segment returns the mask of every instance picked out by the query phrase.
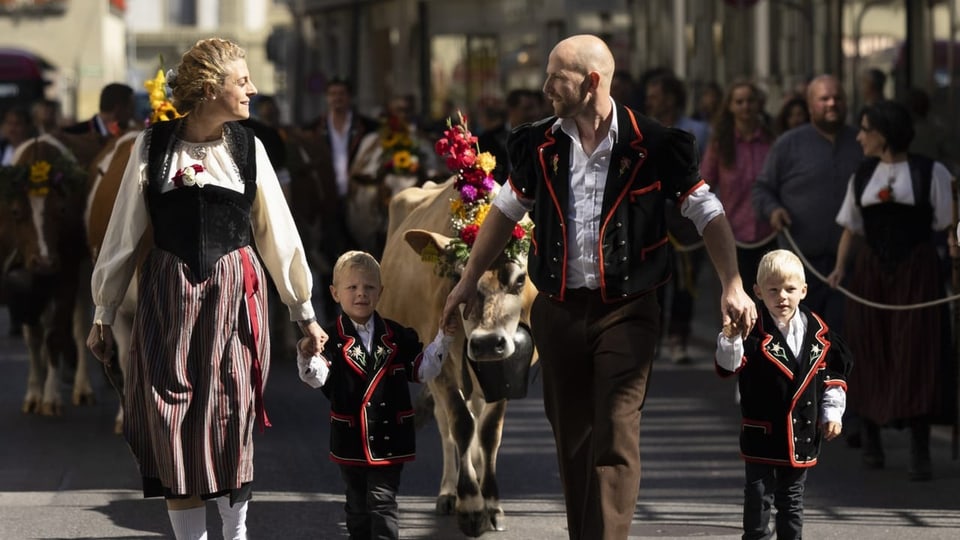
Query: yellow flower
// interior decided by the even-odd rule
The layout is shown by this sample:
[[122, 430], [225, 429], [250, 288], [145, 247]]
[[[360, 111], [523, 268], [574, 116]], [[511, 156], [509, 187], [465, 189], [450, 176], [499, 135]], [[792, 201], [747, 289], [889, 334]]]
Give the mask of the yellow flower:
[[485, 219], [490, 209], [490, 204], [482, 204], [477, 207], [474, 223], [478, 225], [481, 225]]
[[402, 142], [402, 136], [397, 133], [392, 133], [384, 138], [383, 145], [384, 148], [392, 148], [401, 144]]
[[393, 159], [394, 170], [406, 170], [411, 166], [412, 162], [412, 157], [410, 152], [405, 150], [394, 152]]
[[159, 106], [154, 107], [154, 111], [151, 117], [151, 123], [171, 120], [183, 117], [169, 101], [164, 101]]
[[35, 197], [46, 197], [49, 192], [49, 187], [39, 187], [28, 190], [28, 195]]
[[465, 219], [465, 207], [461, 199], [457, 198], [451, 200], [450, 211], [451, 215], [458, 219]]
[[158, 69], [156, 76], [151, 80], [145, 81], [144, 86], [148, 90], [149, 100], [152, 108], [155, 109], [159, 108], [166, 99], [166, 81], [164, 73], [162, 69]]
[[166, 88], [166, 81], [164, 73], [162, 69], [158, 69], [157, 75], [151, 80], [145, 81], [144, 86], [148, 91], [149, 95], [149, 99], [153, 112], [150, 119], [151, 123], [175, 119], [183, 116], [176, 110], [171, 101], [167, 99]]
[[482, 170], [489, 176], [496, 167], [496, 158], [489, 152], [481, 152], [477, 157], [476, 162], [478, 167]]
[[39, 184], [46, 182], [48, 179], [51, 168], [51, 164], [43, 159], [34, 163], [30, 167], [30, 183]]

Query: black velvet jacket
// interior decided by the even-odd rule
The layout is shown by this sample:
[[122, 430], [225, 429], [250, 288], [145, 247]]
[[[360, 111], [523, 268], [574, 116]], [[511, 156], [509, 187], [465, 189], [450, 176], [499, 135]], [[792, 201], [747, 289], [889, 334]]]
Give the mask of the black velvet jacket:
[[344, 314], [324, 330], [331, 339], [325, 346], [324, 356], [330, 368], [330, 374], [322, 389], [330, 401], [330, 459], [341, 464], [367, 466], [390, 465], [412, 460], [415, 456], [414, 412], [409, 391], [409, 382], [415, 382], [422, 357], [423, 346], [414, 330], [375, 314], [373, 338], [371, 342], [372, 351], [366, 351], [353, 323]]
[[[618, 135], [611, 154], [600, 216], [599, 250], [601, 294], [605, 302], [614, 302], [651, 291], [668, 281], [671, 272], [670, 251], [664, 214], [664, 202], [668, 198], [680, 201], [701, 184], [698, 156], [693, 136], [685, 131], [664, 127], [654, 121], [618, 104], [616, 108]], [[553, 128], [556, 116], [531, 124], [526, 124], [515, 129], [507, 141], [513, 170], [508, 183], [520, 197], [536, 201], [530, 216], [536, 226], [529, 260], [530, 276], [540, 292], [562, 301], [567, 287], [566, 270], [569, 250], [567, 244], [567, 219], [570, 202], [570, 169], [571, 139], [560, 129]]]
[[803, 305], [798, 308], [807, 316], [807, 328], [799, 356], [795, 357], [768, 310], [762, 305], [758, 305], [759, 320], [744, 342], [744, 356], [736, 373], [716, 366], [721, 377], [739, 373], [742, 421], [740, 439], [741, 454], [744, 460], [781, 466], [808, 467], [815, 465], [819, 454], [822, 432], [821, 406], [825, 389], [835, 385], [846, 390], [846, 379], [852, 367], [852, 356], [845, 343], [829, 329], [823, 320]]

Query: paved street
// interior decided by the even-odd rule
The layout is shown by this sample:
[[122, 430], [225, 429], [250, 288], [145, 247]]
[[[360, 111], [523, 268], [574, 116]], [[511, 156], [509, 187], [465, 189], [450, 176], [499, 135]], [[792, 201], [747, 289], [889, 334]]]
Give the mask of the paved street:
[[[21, 340], [2, 337], [0, 341], [0, 434], [0, 539], [55, 538], [163, 538], [171, 534], [162, 502], [139, 498], [136, 465], [122, 440], [111, 433], [117, 400], [98, 370], [91, 369], [99, 400], [95, 407], [66, 407], [62, 418], [26, 416], [19, 411], [26, 375], [26, 359]], [[635, 538], [738, 538], [743, 467], [737, 453], [738, 410], [734, 402], [734, 381], [719, 379], [713, 372], [709, 342], [701, 339], [694, 351], [694, 364], [678, 367], [662, 359], [657, 363], [643, 421], [643, 476], [633, 532]], [[863, 471], [858, 452], [840, 441], [827, 444], [819, 466], [812, 470], [807, 485], [806, 537], [820, 539], [934, 540], [960, 538], [960, 462], [950, 460], [949, 431], [936, 430], [933, 443], [934, 481], [927, 483], [908, 482], [906, 432], [884, 431], [888, 466], [884, 471]], [[274, 427], [257, 438], [255, 497], [248, 514], [251, 539], [311, 539], [344, 538], [339, 472], [327, 459], [327, 405], [321, 393], [308, 389], [298, 381], [292, 358], [276, 359], [265, 399]], [[536, 378], [530, 397], [510, 404], [498, 467], [508, 531], [484, 535], [488, 539], [564, 539], [566, 532], [552, 440], [539, 397], [539, 382]], [[432, 422], [418, 436], [418, 460], [405, 469], [400, 500], [403, 538], [461, 539], [453, 517], [434, 515], [433, 508], [441, 467], [437, 432]], [[715, 293], [706, 291], [696, 330], [703, 336], [716, 331], [703, 322], [715, 318]], [[220, 538], [218, 517], [212, 504], [208, 512], [212, 538]], [[7, 332], [6, 309], [0, 316], [0, 331]]]

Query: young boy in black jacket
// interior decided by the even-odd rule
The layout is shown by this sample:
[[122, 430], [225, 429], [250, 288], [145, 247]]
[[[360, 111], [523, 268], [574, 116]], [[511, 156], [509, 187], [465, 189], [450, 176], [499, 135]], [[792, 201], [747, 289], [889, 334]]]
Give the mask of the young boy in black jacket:
[[331, 402], [330, 460], [339, 464], [346, 489], [346, 523], [351, 538], [399, 538], [399, 517], [396, 499], [403, 463], [415, 459], [414, 411], [408, 387], [408, 382], [426, 382], [437, 375], [452, 337], [439, 332], [434, 341], [424, 349], [415, 331], [380, 316], [375, 310], [382, 290], [379, 264], [370, 253], [351, 251], [342, 255], [335, 264], [331, 294], [343, 313], [325, 330], [330, 337], [322, 355], [309, 358], [304, 355], [307, 337], [298, 344], [298, 369], [301, 379], [311, 387], [321, 389]]
[[803, 495], [807, 469], [816, 464], [822, 439], [832, 440], [840, 435], [846, 396], [846, 382], [852, 363], [847, 347], [819, 316], [800, 304], [807, 291], [802, 263], [795, 254], [785, 250], [775, 250], [765, 255], [760, 262], [754, 292], [762, 300], [757, 323], [744, 337], [744, 329], [726, 325], [718, 337], [715, 368], [722, 377], [739, 374], [742, 420], [740, 436], [741, 455], [745, 461], [746, 483], [744, 493], [743, 526], [745, 540], [770, 538], [769, 522], [772, 506], [776, 507], [776, 535], [781, 540], [801, 538], [803, 518]]

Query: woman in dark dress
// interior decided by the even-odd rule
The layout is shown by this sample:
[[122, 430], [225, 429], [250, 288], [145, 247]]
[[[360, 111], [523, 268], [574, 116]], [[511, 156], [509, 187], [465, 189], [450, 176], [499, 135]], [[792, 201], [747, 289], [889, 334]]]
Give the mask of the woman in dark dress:
[[[933, 235], [952, 224], [950, 174], [942, 164], [906, 152], [913, 135], [912, 117], [904, 106], [887, 100], [865, 108], [860, 117], [859, 141], [866, 157], [851, 180], [836, 222], [845, 228], [838, 247], [836, 267], [828, 278], [832, 287], [840, 283], [851, 258], [853, 275], [847, 281], [853, 294], [878, 304], [911, 305], [943, 297], [943, 281]], [[929, 444], [931, 420], [941, 419], [947, 407], [943, 385], [956, 381], [948, 376], [948, 363], [944, 361], [945, 313], [941, 306], [904, 310], [878, 309], [851, 299], [846, 305], [845, 332], [854, 352], [855, 367], [848, 381], [850, 406], [863, 420], [863, 463], [870, 468], [883, 468], [885, 460], [879, 429], [884, 426], [907, 426], [911, 431], [909, 475], [912, 480], [928, 480], [932, 477]]]

